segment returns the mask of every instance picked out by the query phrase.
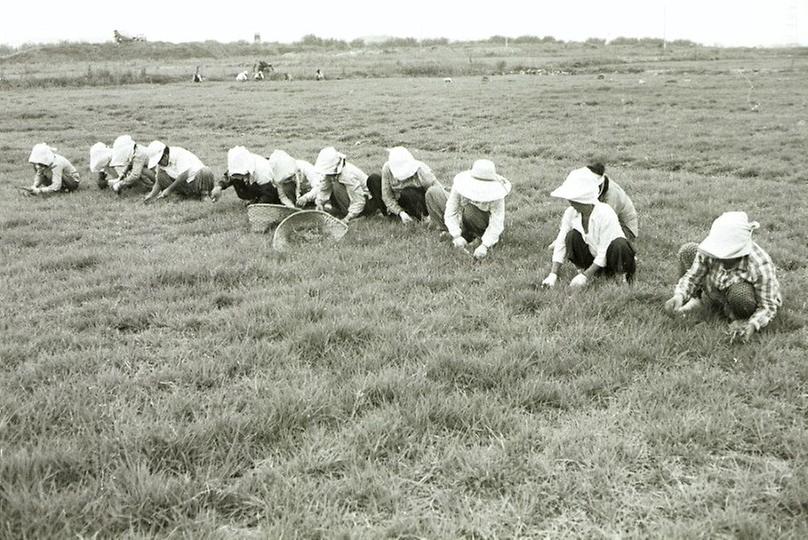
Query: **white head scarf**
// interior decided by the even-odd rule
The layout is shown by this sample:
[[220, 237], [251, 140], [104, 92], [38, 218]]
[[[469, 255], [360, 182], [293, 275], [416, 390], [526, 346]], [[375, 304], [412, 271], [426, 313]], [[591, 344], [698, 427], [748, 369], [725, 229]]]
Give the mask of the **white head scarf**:
[[130, 135], [122, 135], [115, 139], [112, 149], [112, 159], [111, 157], [110, 165], [114, 167], [119, 167], [127, 165], [131, 160], [134, 154], [135, 142]]
[[699, 245], [699, 250], [712, 257], [720, 259], [731, 259], [745, 256], [751, 252], [753, 243], [751, 236], [753, 231], [759, 228], [759, 223], [754, 221], [750, 222], [745, 212], [735, 211], [724, 213], [714, 220], [708, 235]]
[[228, 165], [228, 174], [243, 174], [241, 175], [251, 174], [255, 169], [254, 159], [252, 153], [243, 146], [236, 146], [228, 151], [227, 161]]
[[282, 150], [274, 150], [270, 156], [268, 161], [269, 161], [273, 179], [277, 182], [280, 182], [297, 173], [298, 169], [297, 161], [284, 151]]
[[29, 157], [28, 162], [35, 164], [40, 164], [49, 166], [54, 162], [56, 148], [52, 148], [45, 143], [39, 143], [34, 146]]
[[163, 155], [166, 148], [166, 145], [160, 141], [154, 140], [148, 145], [147, 150], [147, 154], [149, 158], [147, 167], [151, 169], [155, 168], [158, 164]]
[[314, 166], [316, 171], [322, 174], [327, 175], [336, 174], [340, 173], [344, 165], [346, 156], [338, 151], [333, 147], [325, 147], [319, 153]]
[[400, 146], [391, 148], [389, 150], [388, 164], [393, 177], [398, 180], [405, 180], [416, 174], [422, 163], [414, 158], [412, 154], [405, 148]]
[[586, 167], [582, 167], [571, 171], [563, 183], [551, 193], [551, 196], [583, 204], [595, 204], [598, 200], [600, 176], [596, 174]]
[[112, 149], [102, 142], [96, 142], [90, 149], [90, 171], [93, 173], [97, 173], [101, 171], [110, 164], [112, 156]]

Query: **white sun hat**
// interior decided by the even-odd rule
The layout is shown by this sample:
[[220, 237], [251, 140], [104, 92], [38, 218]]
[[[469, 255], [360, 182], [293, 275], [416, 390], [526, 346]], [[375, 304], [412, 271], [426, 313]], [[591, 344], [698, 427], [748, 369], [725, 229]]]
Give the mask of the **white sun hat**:
[[166, 148], [166, 145], [160, 141], [154, 140], [149, 144], [147, 148], [148, 162], [147, 167], [151, 169], [155, 168], [158, 164], [163, 155]]
[[297, 161], [284, 151], [277, 149], [272, 152], [268, 160], [273, 178], [276, 182], [280, 182], [289, 178], [297, 173], [298, 169]]
[[112, 149], [112, 157], [110, 163], [111, 166], [116, 167], [127, 165], [134, 155], [135, 141], [128, 135], [122, 135], [115, 139]]
[[341, 172], [345, 162], [345, 155], [339, 152], [333, 147], [324, 147], [319, 153], [314, 166], [316, 171], [325, 175], [337, 174]]
[[508, 195], [512, 188], [511, 183], [505, 178], [497, 174], [494, 163], [486, 159], [475, 160], [471, 170], [461, 172], [455, 176], [453, 186], [461, 196], [476, 202], [489, 202], [501, 199]]
[[551, 193], [550, 196], [584, 204], [595, 204], [598, 200], [600, 176], [596, 174], [586, 167], [583, 167], [570, 172], [563, 183]]
[[245, 146], [237, 146], [232, 148], [228, 151], [227, 160], [228, 174], [237, 174], [244, 175], [251, 174], [255, 168], [255, 160], [252, 153]]
[[102, 142], [98, 142], [90, 147], [90, 171], [93, 173], [97, 173], [101, 171], [110, 164], [112, 156], [112, 149]]
[[413, 156], [406, 148], [398, 146], [389, 149], [389, 155], [388, 162], [390, 170], [394, 178], [398, 180], [405, 180], [413, 176], [418, 170], [421, 167], [422, 163], [414, 158]]
[[708, 235], [698, 246], [699, 250], [712, 257], [722, 259], [728, 259], [742, 257], [749, 254], [752, 250], [753, 242], [751, 238], [753, 231], [759, 228], [759, 223], [754, 221], [750, 222], [746, 213], [739, 211], [733, 211], [724, 213], [714, 220]]
[[49, 146], [45, 143], [39, 143], [33, 147], [28, 160], [31, 163], [36, 164], [51, 165], [55, 158], [55, 153], [56, 149]]

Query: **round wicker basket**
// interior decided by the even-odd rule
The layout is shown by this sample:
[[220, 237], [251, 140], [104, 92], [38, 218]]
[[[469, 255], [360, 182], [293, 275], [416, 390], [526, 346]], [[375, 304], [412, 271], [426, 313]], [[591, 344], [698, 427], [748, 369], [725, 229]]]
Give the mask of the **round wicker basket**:
[[287, 250], [300, 245], [326, 241], [331, 242], [336, 242], [343, 238], [348, 230], [348, 226], [335, 217], [325, 212], [314, 210], [296, 212], [286, 218], [276, 227], [273, 238], [273, 248], [279, 251]]
[[300, 210], [293, 208], [278, 204], [273, 204], [258, 203], [247, 206], [247, 213], [251, 231], [259, 233], [264, 233], [271, 227], [279, 223], [289, 216]]

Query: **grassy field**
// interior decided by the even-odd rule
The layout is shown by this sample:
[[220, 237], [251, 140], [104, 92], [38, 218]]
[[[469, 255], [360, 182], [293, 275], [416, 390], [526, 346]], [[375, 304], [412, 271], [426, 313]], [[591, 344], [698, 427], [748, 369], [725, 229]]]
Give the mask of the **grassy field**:
[[[808, 135], [807, 57], [734, 53], [698, 60], [658, 62], [639, 71], [547, 76], [458, 77], [448, 86], [439, 77], [245, 83], [217, 82], [68, 88], [4, 88], [0, 95], [0, 537], [240, 537], [670, 537], [805, 538], [808, 534], [808, 335], [806, 331], [808, 272], [805, 152]], [[477, 158], [489, 157], [512, 183], [505, 236], [482, 264], [473, 264], [432, 231], [380, 218], [357, 220], [339, 247], [315, 252], [273, 253], [268, 235], [250, 234], [245, 210], [230, 189], [221, 202], [167, 201], [145, 207], [137, 196], [118, 197], [95, 188], [87, 170], [89, 146], [123, 134], [190, 148], [220, 175], [228, 148], [238, 144], [267, 155], [276, 147], [312, 162], [321, 147], [334, 144], [367, 173], [380, 170], [388, 147], [401, 143], [430, 165], [445, 184]], [[725, 210], [745, 210], [762, 225], [755, 237], [777, 263], [786, 303], [773, 325], [746, 345], [730, 345], [721, 320], [673, 321], [661, 312], [677, 278], [674, 257], [680, 242], [702, 239], [714, 218]], [[581, 294], [540, 290], [564, 204], [547, 196], [569, 171], [595, 156], [606, 160], [608, 173], [630, 193], [641, 214], [637, 285], [598, 283]], [[31, 183], [28, 151], [44, 139], [79, 166], [84, 178], [78, 193], [50, 198], [23, 198], [13, 187]]]

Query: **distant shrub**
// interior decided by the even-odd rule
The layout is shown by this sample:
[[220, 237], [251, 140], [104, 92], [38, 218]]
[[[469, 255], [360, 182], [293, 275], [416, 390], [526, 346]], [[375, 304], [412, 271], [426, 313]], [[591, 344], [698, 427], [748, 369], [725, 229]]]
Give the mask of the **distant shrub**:
[[593, 38], [586, 39], [585, 44], [587, 45], [602, 46], [606, 44], [606, 40], [601, 38]]

